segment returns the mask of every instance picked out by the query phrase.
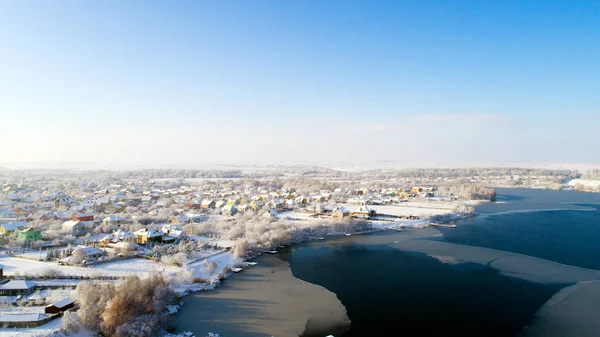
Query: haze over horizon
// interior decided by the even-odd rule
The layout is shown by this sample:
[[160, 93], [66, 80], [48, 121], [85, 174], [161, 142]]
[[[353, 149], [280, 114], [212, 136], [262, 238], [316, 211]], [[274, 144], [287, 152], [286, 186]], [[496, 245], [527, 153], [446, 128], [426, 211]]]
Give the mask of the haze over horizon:
[[42, 1], [4, 1], [0, 3], [0, 91], [0, 116], [4, 145], [0, 150], [0, 166], [85, 163], [102, 167], [198, 165], [212, 163], [251, 165], [312, 163], [331, 166], [389, 162], [404, 166], [528, 163], [535, 166], [550, 163], [600, 163], [600, 94], [600, 4], [590, 2], [520, 1], [314, 1], [292, 2], [273, 1], [181, 2], [93, 0], [55, 3]]

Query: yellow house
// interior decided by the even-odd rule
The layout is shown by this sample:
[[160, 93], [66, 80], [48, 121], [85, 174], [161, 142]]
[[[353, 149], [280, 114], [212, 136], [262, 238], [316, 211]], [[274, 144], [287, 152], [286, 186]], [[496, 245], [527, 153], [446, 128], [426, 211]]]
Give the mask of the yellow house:
[[19, 230], [28, 226], [27, 222], [14, 222], [10, 222], [1, 224], [0, 227], [0, 234], [5, 236], [8, 235], [17, 230]]
[[252, 209], [252, 210], [256, 211], [260, 209], [264, 206], [264, 202], [254, 200], [256, 201], [252, 201], [252, 204], [251, 202], [250, 206]]

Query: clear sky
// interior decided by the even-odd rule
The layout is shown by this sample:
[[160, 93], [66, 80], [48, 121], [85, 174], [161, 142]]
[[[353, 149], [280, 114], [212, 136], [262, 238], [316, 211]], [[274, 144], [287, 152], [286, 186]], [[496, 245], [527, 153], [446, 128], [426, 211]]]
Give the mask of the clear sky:
[[182, 165], [216, 163], [241, 164], [283, 164], [312, 163], [328, 165], [390, 161], [405, 165], [528, 162], [600, 162], [600, 1], [472, 1], [451, 0], [337, 1], [322, 0], [226, 1], [66, 1], [2, 0], [0, 4], [0, 165], [19, 163], [96, 163], [102, 165]]

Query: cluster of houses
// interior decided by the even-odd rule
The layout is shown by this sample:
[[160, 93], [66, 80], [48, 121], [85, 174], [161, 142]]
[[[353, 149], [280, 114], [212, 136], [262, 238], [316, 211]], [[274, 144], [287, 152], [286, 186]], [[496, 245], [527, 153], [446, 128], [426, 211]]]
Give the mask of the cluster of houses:
[[[15, 328], [27, 328], [36, 327], [45, 324], [54, 319], [60, 317], [62, 313], [75, 307], [75, 300], [68, 298], [52, 303], [48, 304], [44, 307], [43, 312], [0, 312], [0, 324], [2, 327]], [[4, 303], [15, 303], [21, 301], [29, 301], [28, 297], [32, 297], [36, 291], [44, 288], [44, 286], [38, 284], [34, 281], [21, 279], [10, 279], [4, 278], [3, 269], [0, 265], [0, 301]]]
[[[239, 213], [262, 211], [266, 217], [274, 217], [281, 211], [302, 209], [319, 213], [326, 203], [341, 202], [363, 206], [397, 203], [412, 197], [430, 197], [435, 193], [435, 188], [417, 186], [380, 189], [368, 188], [340, 188], [330, 191], [317, 191], [313, 193], [301, 194], [292, 189], [277, 189], [266, 187], [247, 186], [235, 188], [230, 186], [216, 187], [214, 185], [193, 187], [185, 186], [169, 186], [157, 188], [155, 183], [143, 182], [102, 185], [93, 183], [66, 183], [62, 189], [50, 190], [44, 186], [32, 186], [25, 184], [8, 183], [3, 185], [4, 194], [0, 194], [0, 237], [6, 238], [16, 231], [21, 241], [38, 241], [43, 239], [44, 233], [38, 224], [53, 221], [61, 221], [62, 231], [79, 237], [102, 225], [108, 226], [112, 229], [120, 227], [124, 223], [132, 223], [136, 217], [156, 218], [158, 223], [163, 222], [168, 210], [172, 210], [179, 214], [171, 219], [172, 225], [206, 221], [209, 215], [233, 216]], [[164, 228], [145, 228], [132, 234], [139, 245], [148, 242], [168, 242], [179, 239], [184, 234], [181, 228]], [[330, 213], [335, 217], [356, 216], [341, 208]], [[127, 240], [113, 238], [109, 244], [118, 245]]]

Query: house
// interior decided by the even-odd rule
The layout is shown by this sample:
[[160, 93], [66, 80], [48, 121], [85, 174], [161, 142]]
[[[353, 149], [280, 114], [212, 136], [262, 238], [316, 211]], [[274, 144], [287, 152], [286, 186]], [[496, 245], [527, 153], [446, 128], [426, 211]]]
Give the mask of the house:
[[104, 252], [94, 247], [79, 245], [73, 250], [73, 254], [74, 254], [79, 251], [84, 256], [86, 260], [94, 258], [97, 258], [104, 254]]
[[136, 236], [130, 232], [128, 231], [119, 230], [117, 231], [113, 231], [113, 233], [106, 236], [100, 240], [102, 243], [106, 245], [114, 243], [125, 242], [132, 242], [136, 241]]
[[228, 203], [224, 200], [219, 200], [215, 203], [215, 207], [217, 208], [221, 208], [223, 207]]
[[332, 212], [332, 216], [335, 217], [342, 219], [341, 218], [349, 217], [350, 216], [350, 212], [346, 209], [342, 207], [336, 207]]
[[145, 244], [149, 242], [162, 242], [162, 240], [164, 233], [161, 232], [151, 228], [144, 228], [132, 233], [135, 235], [136, 239], [136, 243], [141, 244]]
[[278, 212], [273, 209], [269, 209], [266, 213], [264, 213], [263, 217], [271, 219], [273, 219], [277, 218], [278, 214]]
[[[60, 260], [61, 262], [69, 264], [84, 263], [89, 260], [98, 258], [106, 253], [105, 252], [94, 247], [85, 246], [83, 245], [79, 245], [73, 250], [72, 255]], [[78, 259], [81, 257], [82, 258], [79, 262]]]
[[232, 204], [227, 204], [229, 205], [225, 205], [221, 211], [222, 216], [223, 215], [232, 216], [236, 214], [237, 212], [237, 208], [236, 206]]
[[204, 199], [201, 203], [201, 208], [204, 209], [212, 209], [216, 207], [216, 204], [214, 200], [206, 199]]
[[57, 218], [54, 214], [50, 213], [42, 213], [38, 218], [38, 220], [43, 221], [56, 220]]
[[75, 300], [68, 298], [62, 300], [46, 306], [45, 309], [45, 313], [48, 314], [57, 314], [65, 311], [74, 307]]
[[20, 230], [24, 228], [29, 227], [28, 226], [27, 222], [16, 222], [12, 221], [7, 223], [2, 223], [0, 226], [0, 234], [4, 235], [4, 236], [8, 235], [17, 230]]
[[22, 280], [11, 280], [4, 284], [0, 285], [0, 295], [3, 296], [29, 295], [33, 293], [36, 283], [32, 281]]
[[62, 229], [70, 231], [73, 235], [78, 235], [82, 233], [86, 228], [86, 226], [84, 222], [76, 220], [67, 220], [69, 221], [65, 221], [62, 225]]
[[411, 188], [411, 192], [414, 193], [420, 193], [422, 191], [422, 187], [414, 186]]
[[291, 209], [295, 208], [296, 205], [297, 207], [297, 203], [295, 199], [288, 199], [284, 201], [285, 205], [285, 208]]
[[189, 217], [188, 217], [184, 215], [180, 215], [182, 216], [177, 216], [172, 219], [171, 222], [173, 224], [182, 224], [189, 223], [190, 221]]
[[112, 225], [119, 226], [123, 223], [124, 219], [124, 218], [114, 215], [110, 215], [102, 220], [102, 223], [105, 225]]
[[71, 214], [67, 212], [57, 212], [56, 211], [55, 216], [57, 219], [66, 220], [72, 219], [72, 214]]
[[280, 199], [276, 199], [269, 202], [269, 206], [274, 209], [280, 210], [284, 208], [285, 204]]
[[9, 194], [8, 195], [8, 199], [9, 197], [10, 201], [15, 202], [20, 202], [22, 198], [20, 195], [13, 193]]
[[168, 237], [172, 238], [176, 240], [180, 240], [186, 237], [186, 235], [181, 226], [179, 225], [169, 224], [165, 224], [161, 229], [162, 232]]
[[200, 209], [202, 205], [202, 202], [195, 200], [194, 200], [187, 201], [186, 206], [186, 207], [194, 209]]
[[27, 214], [32, 212], [32, 208], [29, 206], [21, 206], [13, 209], [13, 213], [16, 214]]
[[317, 202], [325, 202], [325, 197], [322, 195], [317, 196], [313, 197], [313, 200]]
[[240, 204], [241, 203], [241, 199], [239, 198], [232, 198], [227, 201], [227, 204], [236, 205], [236, 206]]
[[73, 214], [72, 220], [85, 221], [93, 221], [94, 219], [94, 214], [90, 212], [86, 212], [88, 213], [78, 213], [74, 215]]
[[35, 230], [31, 227], [28, 227], [18, 232], [18, 236], [20, 240], [25, 240], [36, 241], [41, 240], [41, 235], [40, 231]]
[[198, 223], [203, 222], [208, 220], [208, 215], [206, 214], [194, 214], [188, 213], [186, 216], [188, 217], [190, 222], [193, 223]]
[[353, 217], [362, 218], [368, 219], [368, 218], [376, 216], [376, 211], [366, 206], [365, 207], [361, 207], [358, 211], [351, 212], [351, 214]]
[[260, 209], [264, 206], [264, 202], [255, 200], [253, 200], [250, 205], [250, 206], [252, 209], [252, 210], [256, 211]]
[[303, 205], [307, 204], [311, 201], [309, 197], [305, 196], [299, 196], [295, 199], [298, 204]]

